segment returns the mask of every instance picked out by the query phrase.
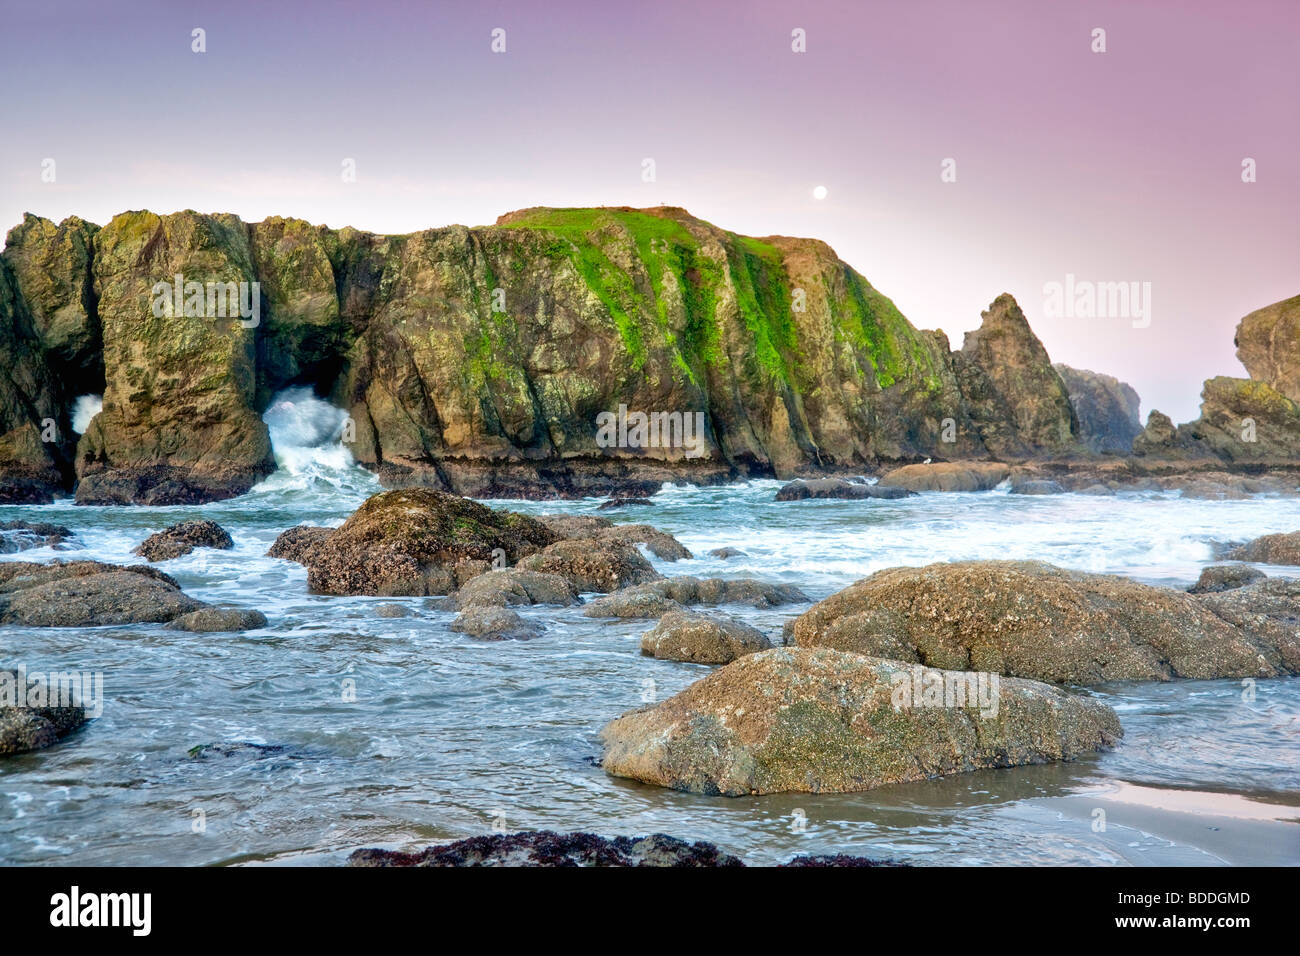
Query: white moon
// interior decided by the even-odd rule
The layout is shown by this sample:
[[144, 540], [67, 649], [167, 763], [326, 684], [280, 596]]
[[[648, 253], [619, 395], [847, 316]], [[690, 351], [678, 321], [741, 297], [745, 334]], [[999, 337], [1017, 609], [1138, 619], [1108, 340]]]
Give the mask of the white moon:
[[822, 200], [826, 198], [828, 194], [828, 190], [825, 186], [819, 185], [814, 188], [812, 192], [814, 198], [818, 200]]

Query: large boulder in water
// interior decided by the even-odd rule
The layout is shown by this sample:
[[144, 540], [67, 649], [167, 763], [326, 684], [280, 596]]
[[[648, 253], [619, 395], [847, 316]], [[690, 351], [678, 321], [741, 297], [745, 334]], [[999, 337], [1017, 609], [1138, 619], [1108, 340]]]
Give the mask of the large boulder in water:
[[217, 524], [209, 520], [194, 520], [173, 525], [146, 538], [133, 552], [151, 562], [174, 559], [188, 554], [197, 547], [220, 549], [232, 549], [233, 541], [229, 534]]
[[[1098, 701], [1033, 681], [911, 668], [901, 663], [822, 648], [779, 648], [745, 656], [699, 681], [667, 701], [622, 715], [603, 728], [603, 769], [614, 775], [684, 791], [732, 796], [786, 792], [845, 792], [981, 769], [1069, 760], [1113, 744], [1123, 734], [1113, 709]], [[913, 687], [940, 687], [936, 701], [914, 700]]]
[[42, 564], [23, 562], [0, 563], [0, 624], [15, 624], [33, 627], [86, 627], [148, 623], [163, 623], [208, 606], [183, 593], [172, 578], [147, 566], [124, 567], [91, 561]]
[[557, 541], [557, 535], [535, 520], [519, 514], [494, 510], [468, 499], [431, 489], [409, 489], [379, 493], [366, 501], [341, 527], [327, 535], [309, 533], [310, 545], [295, 551], [308, 566], [308, 586], [317, 593], [410, 596], [450, 593], [467, 580], [490, 569], [495, 558], [503, 557], [511, 565]]
[[1144, 585], [1125, 578], [1063, 570], [1041, 562], [975, 561], [882, 570], [815, 605], [793, 624], [793, 642], [802, 647], [826, 647], [942, 668], [988, 670], [1011, 676], [1085, 685], [1109, 681], [1270, 677], [1294, 671], [1277, 645], [1233, 626], [1185, 592]]

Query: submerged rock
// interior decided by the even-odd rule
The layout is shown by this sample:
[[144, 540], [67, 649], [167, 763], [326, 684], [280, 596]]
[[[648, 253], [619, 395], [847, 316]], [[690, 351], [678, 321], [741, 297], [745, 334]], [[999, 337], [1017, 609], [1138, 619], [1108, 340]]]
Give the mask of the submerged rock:
[[612, 498], [604, 502], [598, 506], [598, 510], [611, 510], [634, 506], [653, 506], [654, 502], [650, 498], [642, 497], [621, 497], [619, 498]]
[[[19, 671], [3, 670], [0, 674], [0, 757], [38, 750], [53, 745], [83, 725], [89, 717], [81, 703], [74, 700], [63, 706], [26, 706], [34, 699], [28, 694], [32, 688], [21, 685]], [[52, 689], [46, 681], [38, 699], [49, 701]]]
[[427, 488], [384, 492], [371, 497], [336, 530], [326, 535], [314, 530], [292, 529], [295, 537], [278, 539], [271, 551], [306, 562], [309, 588], [318, 593], [346, 595], [413, 596], [450, 593], [469, 579], [490, 569], [498, 554], [512, 564], [557, 540], [557, 536], [538, 521], [520, 514], [497, 511], [464, 498]]
[[[964, 696], [978, 675], [909, 668], [902, 663], [822, 648], [778, 648], [746, 656], [698, 681], [668, 701], [619, 716], [602, 730], [604, 769], [611, 774], [678, 790], [732, 796], [786, 792], [845, 792], [981, 769], [1068, 760], [1112, 745], [1123, 734], [1114, 710], [1099, 701], [1034, 681], [983, 675], [984, 692]], [[919, 673], [923, 681], [938, 682], [941, 692], [936, 705], [910, 700]], [[952, 687], [952, 701], [943, 696]]]
[[[348, 857], [347, 865], [358, 867], [451, 867], [494, 866], [561, 867], [599, 866], [687, 867], [744, 867], [742, 860], [705, 841], [692, 843], [662, 834], [645, 837], [622, 837], [606, 838], [587, 833], [560, 834], [550, 831], [530, 831], [519, 833], [472, 837], [410, 853], [370, 848], [357, 850]], [[893, 867], [907, 864], [837, 854], [818, 856], [796, 856], [782, 867]]]
[[266, 616], [260, 611], [247, 609], [207, 607], [180, 616], [172, 620], [165, 626], [169, 629], [202, 633], [243, 631], [265, 627], [268, 622]]
[[714, 549], [708, 552], [709, 556], [725, 560], [737, 557], [743, 557], [747, 556], [746, 552], [734, 547], [723, 547]]
[[1013, 481], [1009, 490], [1011, 494], [1026, 495], [1050, 495], [1061, 494], [1066, 491], [1058, 482], [1050, 480], [1033, 479], [1029, 480]]
[[813, 498], [842, 499], [897, 499], [907, 497], [915, 493], [904, 488], [879, 483], [874, 485], [835, 478], [797, 479], [778, 489], [775, 501], [795, 501]]
[[746, 604], [759, 609], [806, 602], [810, 600], [802, 591], [790, 585], [768, 583], [750, 578], [729, 579], [719, 578], [702, 579], [691, 576], [677, 576], [623, 589], [590, 602], [584, 610], [585, 616], [619, 618], [657, 618], [668, 612], [695, 605]]
[[1227, 556], [1230, 560], [1247, 561], [1280, 565], [1300, 565], [1300, 532], [1292, 532], [1267, 535], [1253, 540], [1229, 552]]
[[348, 866], [379, 867], [401, 866], [444, 867], [489, 866], [573, 867], [624, 867], [743, 866], [740, 860], [705, 842], [691, 843], [661, 834], [644, 837], [617, 837], [609, 839], [587, 833], [560, 834], [548, 831], [527, 832], [474, 837], [439, 846], [433, 846], [414, 854], [376, 849], [356, 850], [348, 859]]
[[661, 659], [707, 664], [726, 664], [739, 657], [771, 648], [771, 643], [763, 633], [750, 625], [723, 615], [711, 616], [684, 611], [671, 611], [663, 615], [656, 627], [642, 635], [641, 648], [643, 654]]
[[1010, 467], [1000, 462], [939, 462], [928, 464], [907, 465], [886, 473], [880, 479], [880, 484], [899, 487], [915, 492], [939, 491], [944, 492], [971, 492], [991, 490], [1010, 476]]
[[0, 553], [10, 553], [42, 547], [50, 547], [60, 551], [74, 536], [74, 532], [65, 527], [45, 522], [29, 522], [18, 520], [0, 522]]
[[542, 627], [535, 623], [524, 619], [514, 611], [504, 607], [472, 606], [460, 613], [450, 626], [451, 630], [483, 640], [529, 640], [543, 633]]
[[16, 624], [35, 627], [85, 627], [147, 623], [163, 623], [208, 606], [183, 593], [172, 578], [146, 566], [123, 567], [91, 561], [36, 564], [25, 562], [0, 563], [0, 624]]
[[1212, 565], [1203, 569], [1196, 583], [1189, 589], [1189, 593], [1216, 593], [1244, 586], [1266, 578], [1263, 573], [1247, 564]]
[[146, 538], [133, 552], [151, 562], [173, 559], [188, 554], [197, 547], [205, 547], [217, 549], [230, 549], [234, 546], [231, 536], [217, 524], [209, 520], [194, 520], [173, 525]]
[[1063, 570], [1041, 562], [975, 561], [882, 570], [817, 604], [797, 620], [793, 629], [794, 642], [801, 647], [825, 647], [945, 668], [987, 670], [1011, 676], [1085, 685], [1115, 680], [1155, 681], [1182, 678], [1272, 677], [1294, 670], [1277, 644], [1233, 626], [1185, 592], [1140, 584], [1125, 578]]
[[404, 605], [393, 603], [384, 603], [376, 606], [374, 610], [377, 617], [388, 619], [404, 618], [410, 615], [411, 611]]

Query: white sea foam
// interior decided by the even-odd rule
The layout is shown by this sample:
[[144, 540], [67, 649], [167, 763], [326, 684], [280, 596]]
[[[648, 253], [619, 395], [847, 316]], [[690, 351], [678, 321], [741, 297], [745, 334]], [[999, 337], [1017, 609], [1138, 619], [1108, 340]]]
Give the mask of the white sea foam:
[[102, 395], [86, 394], [77, 398], [73, 407], [71, 424], [73, 431], [80, 435], [85, 433], [92, 419], [102, 410], [103, 404]]

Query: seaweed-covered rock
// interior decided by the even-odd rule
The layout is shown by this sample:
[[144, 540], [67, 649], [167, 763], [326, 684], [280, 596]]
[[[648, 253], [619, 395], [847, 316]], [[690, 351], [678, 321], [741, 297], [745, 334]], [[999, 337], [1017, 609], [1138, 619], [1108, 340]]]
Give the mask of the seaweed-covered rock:
[[1278, 676], [1293, 671], [1278, 645], [1238, 629], [1214, 614], [1186, 592], [1140, 584], [1125, 578], [1063, 570], [1037, 561], [972, 561], [883, 570], [818, 603], [795, 622], [792, 637], [800, 647], [825, 647], [941, 668], [987, 670], [1011, 676], [1085, 685], [1115, 680], [1156, 680]]
[[[732, 796], [781, 792], [846, 792], [980, 769], [1069, 760], [1111, 745], [1123, 734], [1114, 710], [1099, 701], [1034, 681], [908, 667], [902, 663], [822, 648], [778, 648], [745, 656], [702, 679], [669, 700], [619, 716], [602, 730], [604, 770], [614, 775], [684, 791]], [[916, 684], [939, 689], [934, 702], [913, 695]]]
[[146, 538], [132, 553], [152, 562], [174, 559], [188, 554], [197, 547], [220, 549], [230, 549], [234, 546], [231, 536], [217, 524], [209, 520], [193, 520], [173, 525]]
[[450, 593], [471, 578], [490, 569], [498, 557], [512, 564], [556, 541], [556, 535], [534, 519], [516, 513], [496, 511], [471, 500], [431, 489], [410, 489], [380, 493], [368, 499], [341, 527], [326, 536], [299, 532], [310, 544], [296, 540], [276, 544], [282, 554], [292, 549], [308, 567], [308, 586], [317, 593], [410, 596]]
[[644, 837], [617, 837], [609, 839], [587, 833], [558, 834], [547, 830], [473, 837], [411, 853], [373, 849], [356, 850], [348, 859], [348, 866], [371, 867], [414, 866], [429, 867], [514, 866], [543, 867], [635, 867], [744, 866], [739, 859], [706, 842], [691, 843], [661, 834]]
[[745, 623], [723, 615], [710, 616], [686, 611], [670, 611], [664, 615], [656, 626], [642, 636], [641, 649], [643, 654], [660, 659], [707, 664], [726, 664], [741, 656], [771, 648], [771, 643], [761, 631]]

